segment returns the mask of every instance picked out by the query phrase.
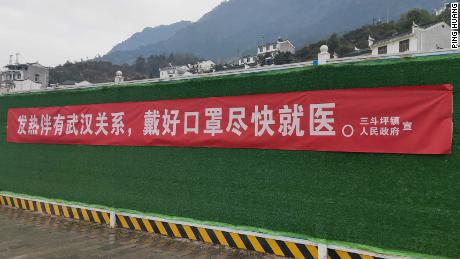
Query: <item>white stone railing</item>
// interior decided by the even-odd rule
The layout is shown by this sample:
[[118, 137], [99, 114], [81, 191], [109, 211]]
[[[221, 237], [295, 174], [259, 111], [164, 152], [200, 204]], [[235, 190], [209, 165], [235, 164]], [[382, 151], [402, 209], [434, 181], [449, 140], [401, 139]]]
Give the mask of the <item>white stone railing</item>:
[[[274, 71], [313, 66], [313, 61], [305, 62], [277, 65], [258, 67], [247, 69], [243, 69], [223, 71], [205, 74], [201, 74], [165, 79], [161, 79], [157, 78], [141, 80], [125, 81], [120, 82], [119, 78], [117, 85], [113, 82], [94, 84], [83, 86], [70, 86], [51, 88], [45, 88], [36, 90], [19, 92], [18, 91], [14, 92], [0, 93], [0, 95], [8, 95], [22, 93], [56, 91], [74, 89], [82, 89], [118, 85], [124, 85], [147, 84], [153, 83], [174, 81], [187, 80], [202, 78], [208, 78], [234, 75], [256, 73]], [[319, 54], [319, 65], [330, 64], [337, 64], [355, 62], [371, 61], [380, 60], [399, 59], [411, 57], [436, 56], [456, 54], [460, 54], [460, 50], [440, 50], [428, 52], [409, 52], [398, 54], [390, 54], [374, 56], [373, 55], [350, 57], [331, 59], [327, 58], [329, 55], [326, 48], [322, 48], [323, 52]], [[121, 74], [116, 76], [121, 77]]]
[[186, 76], [164, 79], [157, 78], [140, 80], [126, 81], [121, 82], [117, 84], [113, 82], [102, 83], [94, 84], [83, 86], [70, 86], [51, 88], [52, 87], [40, 89], [28, 91], [19, 91], [4, 93], [0, 93], [0, 95], [9, 95], [23, 93], [43, 92], [54, 91], [66, 90], [73, 89], [83, 89], [99, 87], [117, 85], [121, 86], [124, 85], [149, 84], [152, 83], [165, 82], [187, 80], [202, 78], [208, 78], [224, 76], [244, 74], [264, 72], [271, 71], [283, 70], [288, 69], [311, 66], [314, 64], [311, 62], [303, 62], [299, 63], [295, 63], [282, 65], [278, 65], [258, 67], [247, 69], [230, 70], [204, 74], [195, 74], [190, 76]]
[[378, 60], [397, 59], [417, 57], [430, 56], [450, 55], [453, 54], [460, 54], [460, 50], [435, 50], [437, 51], [423, 52], [408, 52], [397, 54], [387, 54], [375, 56], [375, 55], [358, 56], [352, 57], [347, 57], [335, 59], [330, 59], [325, 62], [328, 64], [334, 64], [354, 62], [369, 61]]

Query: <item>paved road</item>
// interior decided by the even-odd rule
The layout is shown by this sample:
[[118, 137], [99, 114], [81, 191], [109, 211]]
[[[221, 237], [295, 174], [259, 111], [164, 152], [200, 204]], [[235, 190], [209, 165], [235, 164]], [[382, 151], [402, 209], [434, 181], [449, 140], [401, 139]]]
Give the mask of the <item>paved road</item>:
[[0, 207], [0, 258], [92, 258], [96, 257], [103, 258], [216, 258], [220, 259], [233, 258], [275, 258], [275, 257], [215, 246], [206, 245], [201, 243], [178, 239], [171, 239], [167, 237], [120, 229], [113, 229], [97, 225], [60, 218], [52, 217], [21, 210]]

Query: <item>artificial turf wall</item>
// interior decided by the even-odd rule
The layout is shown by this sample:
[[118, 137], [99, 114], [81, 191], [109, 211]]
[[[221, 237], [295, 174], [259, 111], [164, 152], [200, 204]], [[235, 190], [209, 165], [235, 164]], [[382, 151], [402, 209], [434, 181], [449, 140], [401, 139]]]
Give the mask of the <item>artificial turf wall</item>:
[[[144, 85], [4, 96], [0, 96], [0, 190], [39, 196], [108, 206], [243, 226], [248, 226], [330, 240], [350, 242], [384, 248], [457, 258], [460, 254], [460, 142], [458, 125], [460, 97], [456, 94], [460, 86], [460, 56], [388, 62], [315, 67], [277, 72]], [[176, 148], [166, 147], [132, 147], [14, 144], [5, 143], [7, 108], [51, 106], [237, 95], [308, 90], [435, 84], [454, 83], [454, 128], [453, 155], [395, 155], [243, 149]]]

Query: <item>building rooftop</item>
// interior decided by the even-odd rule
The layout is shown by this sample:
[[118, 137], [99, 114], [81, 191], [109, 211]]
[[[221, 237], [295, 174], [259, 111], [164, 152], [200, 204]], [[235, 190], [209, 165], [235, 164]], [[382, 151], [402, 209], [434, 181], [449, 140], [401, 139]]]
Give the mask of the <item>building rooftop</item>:
[[279, 43], [286, 42], [290, 42], [289, 40], [280, 38], [275, 42], [272, 42], [261, 45], [258, 45], [258, 47], [263, 47], [268, 46]]
[[[388, 38], [383, 39], [378, 41], [375, 41], [372, 46], [380, 45], [386, 43], [402, 38], [409, 37], [413, 35], [413, 32], [411, 31], [407, 32], [396, 34]], [[437, 22], [426, 23], [428, 24], [418, 25], [414, 24], [414, 27], [423, 29], [427, 29], [431, 27], [445, 22], [441, 21], [435, 21]]]
[[395, 40], [398, 39], [406, 37], [413, 35], [413, 33], [411, 32], [405, 32], [407, 33], [402, 33], [396, 34], [390, 37], [377, 41], [372, 44], [372, 46], [381, 45], [381, 44], [390, 42]]
[[28, 65], [29, 66], [35, 65], [34, 66], [46, 67], [37, 62], [33, 62], [35, 63], [31, 63], [15, 64], [9, 64], [3, 67], [10, 69], [11, 70], [27, 69]]

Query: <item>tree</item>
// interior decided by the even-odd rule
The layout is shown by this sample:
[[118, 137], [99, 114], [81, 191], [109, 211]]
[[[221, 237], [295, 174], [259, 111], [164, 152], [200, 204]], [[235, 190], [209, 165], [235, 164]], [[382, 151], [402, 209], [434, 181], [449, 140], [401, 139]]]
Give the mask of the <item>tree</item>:
[[319, 52], [319, 50], [320, 46], [325, 45], [327, 42], [324, 40], [311, 44], [307, 45], [296, 51], [295, 56], [296, 59], [302, 61], [311, 60], [316, 59]]
[[274, 58], [274, 64], [277, 65], [288, 64], [293, 62], [293, 57], [292, 53], [288, 52], [279, 52], [281, 53], [277, 53]]
[[174, 54], [172, 53], [171, 53], [168, 58], [168, 62], [171, 63], [173, 63], [175, 60]]
[[264, 54], [258, 55], [257, 58], [257, 63], [261, 66], [262, 66], [266, 65], [266, 59], [271, 57], [272, 56], [268, 53], [266, 53]]
[[63, 82], [68, 80], [78, 82], [86, 80], [92, 83], [113, 82], [116, 71], [122, 71], [125, 78], [125, 80], [135, 80], [148, 78], [159, 77], [159, 68], [166, 66], [170, 63], [177, 65], [194, 64], [199, 59], [189, 54], [178, 54], [167, 57], [164, 55], [152, 55], [147, 58], [139, 57], [136, 60], [134, 64], [115, 65], [109, 62], [98, 60], [93, 60], [71, 63], [73, 62], [68, 62], [63, 65], [58, 66], [50, 70], [50, 83], [54, 84]]
[[329, 47], [329, 51], [332, 53], [338, 52], [337, 51], [340, 46], [340, 41], [338, 36], [337, 33], [333, 33], [327, 41], [327, 46]]
[[407, 31], [411, 29], [414, 22], [419, 25], [424, 24], [431, 23], [436, 21], [436, 16], [423, 9], [414, 9], [402, 15], [401, 16], [400, 20], [398, 21], [396, 25], [399, 32], [402, 32]]
[[144, 58], [140, 56], [136, 59], [136, 61], [134, 67], [137, 72], [144, 73], [146, 72], [146, 62]]
[[449, 4], [449, 8], [446, 9], [439, 17], [439, 19], [443, 21], [449, 25], [450, 27], [451, 23], [451, 11], [450, 6]]

